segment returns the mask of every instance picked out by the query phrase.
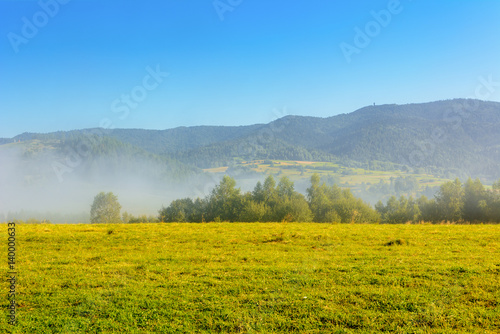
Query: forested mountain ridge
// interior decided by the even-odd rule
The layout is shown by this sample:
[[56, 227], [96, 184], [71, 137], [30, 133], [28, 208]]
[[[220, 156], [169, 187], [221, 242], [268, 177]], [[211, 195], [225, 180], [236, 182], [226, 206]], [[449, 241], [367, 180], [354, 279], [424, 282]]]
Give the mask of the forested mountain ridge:
[[180, 127], [164, 130], [123, 129], [107, 130], [108, 135], [121, 141], [126, 142], [157, 154], [173, 153], [181, 151], [185, 151], [208, 145], [234, 140], [241, 137], [258, 130], [264, 125], [257, 124], [248, 126], [204, 126]]
[[415, 168], [438, 167], [452, 170], [468, 175], [496, 180], [500, 175], [500, 103], [466, 99], [457, 99], [418, 104], [369, 106], [347, 114], [342, 114], [326, 118], [295, 116], [286, 116], [269, 123], [244, 126], [207, 126], [185, 127], [163, 130], [119, 129], [91, 129], [45, 134], [23, 134], [10, 139], [1, 139], [0, 143], [32, 139], [63, 139], [83, 134], [99, 132], [98, 136], [111, 138], [155, 154], [163, 155], [200, 168], [228, 165], [237, 158], [248, 160], [255, 159], [277, 159], [331, 161], [354, 161], [368, 163], [374, 161], [388, 162]]
[[60, 131], [46, 134], [28, 133], [24, 133], [16, 136], [10, 139], [4, 138], [0, 138], [0, 144], [9, 143], [20, 140], [23, 141], [35, 139], [64, 139], [82, 135], [95, 135], [111, 137], [123, 142], [136, 146], [153, 153], [160, 154], [176, 152], [183, 150], [187, 150], [240, 137], [252, 132], [262, 127], [264, 125], [251, 125], [249, 126], [207, 126], [179, 127], [171, 129], [163, 130], [127, 129], [97, 129], [99, 128], [67, 131]]
[[460, 169], [472, 173], [486, 174], [499, 173], [498, 164], [500, 160], [500, 103], [474, 100], [451, 100], [420, 104], [371, 106], [360, 109], [352, 113], [320, 119], [291, 116], [275, 121], [277, 123], [284, 123], [287, 130], [276, 135], [290, 144], [299, 144], [307, 148], [323, 151], [338, 157], [344, 157], [357, 161], [379, 160], [408, 165], [414, 168], [432, 166]]

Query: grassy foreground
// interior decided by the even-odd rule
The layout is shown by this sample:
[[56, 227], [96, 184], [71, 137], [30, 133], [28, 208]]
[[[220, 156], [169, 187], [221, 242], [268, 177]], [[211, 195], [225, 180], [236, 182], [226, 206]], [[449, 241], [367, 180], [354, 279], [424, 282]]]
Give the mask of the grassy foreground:
[[[216, 223], [208, 224], [74, 225], [17, 225], [18, 326], [6, 324], [8, 283], [4, 280], [1, 304], [4, 312], [0, 326], [1, 333], [236, 333], [378, 333], [500, 333], [500, 226], [488, 225], [350, 225], [271, 223]], [[1, 246], [4, 278], [7, 271], [7, 225], [2, 223]]]

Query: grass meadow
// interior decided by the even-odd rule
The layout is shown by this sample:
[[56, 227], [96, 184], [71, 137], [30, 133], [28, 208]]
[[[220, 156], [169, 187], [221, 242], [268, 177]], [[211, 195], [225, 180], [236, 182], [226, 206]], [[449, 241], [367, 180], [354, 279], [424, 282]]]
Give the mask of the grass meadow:
[[[500, 333], [500, 226], [490, 225], [350, 225], [279, 223], [212, 223], [204, 224], [40, 225], [17, 225], [17, 326], [7, 324], [8, 284], [5, 280], [1, 303], [4, 313], [0, 326], [0, 333], [325, 333]], [[7, 224], [2, 224], [1, 247], [4, 263], [1, 267], [7, 277]]]
[[[241, 166], [248, 166], [254, 171], [265, 175], [274, 174], [272, 175], [286, 176], [295, 181], [299, 179], [310, 179], [312, 175], [316, 173], [321, 176], [332, 176], [332, 169], [336, 169], [334, 174], [338, 177], [338, 184], [341, 185], [347, 182], [350, 188], [354, 190], [358, 189], [363, 183], [370, 185], [377, 184], [382, 180], [387, 183], [396, 176], [409, 177], [414, 177], [419, 186], [419, 190], [424, 190], [426, 186], [433, 187], [437, 187], [451, 179], [440, 176], [416, 172], [404, 172], [397, 170], [380, 171], [378, 170], [368, 170], [361, 168], [347, 167], [336, 163], [330, 162], [302, 161], [272, 160], [273, 164], [272, 167], [263, 160], [257, 160], [241, 163]], [[205, 169], [206, 172], [217, 173], [224, 173], [228, 167], [219, 167], [217, 168]]]

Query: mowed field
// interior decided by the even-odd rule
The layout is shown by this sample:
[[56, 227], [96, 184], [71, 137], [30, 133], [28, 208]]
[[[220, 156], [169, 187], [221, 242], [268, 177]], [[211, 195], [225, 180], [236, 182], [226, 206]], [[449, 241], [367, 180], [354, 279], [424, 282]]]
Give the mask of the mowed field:
[[[281, 223], [211, 223], [206, 224], [68, 225], [17, 225], [17, 326], [7, 325], [8, 283], [4, 280], [1, 304], [4, 312], [0, 326], [0, 333], [328, 333], [500, 333], [500, 226], [490, 225], [348, 225]], [[1, 251], [4, 255], [3, 276], [7, 277], [7, 225], [3, 224]]]

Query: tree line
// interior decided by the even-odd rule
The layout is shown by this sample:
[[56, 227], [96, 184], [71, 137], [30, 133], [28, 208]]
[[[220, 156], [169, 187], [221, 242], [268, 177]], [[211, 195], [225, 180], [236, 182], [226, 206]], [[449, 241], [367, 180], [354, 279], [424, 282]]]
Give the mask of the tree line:
[[400, 223], [425, 221], [434, 223], [443, 222], [468, 223], [500, 223], [500, 180], [494, 183], [491, 189], [486, 189], [479, 179], [473, 180], [470, 177], [463, 185], [460, 180], [449, 181], [441, 185], [439, 190], [433, 199], [428, 199], [425, 195], [417, 199], [401, 196], [399, 199], [393, 196], [389, 199], [385, 205], [380, 201], [374, 206], [381, 216], [381, 223]]
[[459, 179], [442, 184], [434, 199], [428, 199], [425, 195], [415, 200], [412, 196], [390, 197], [385, 204], [380, 201], [373, 207], [351, 193], [350, 189], [342, 189], [336, 184], [326, 185], [317, 173], [310, 178], [310, 185], [305, 196], [295, 190], [293, 182], [286, 176], [280, 178], [277, 184], [273, 176], [268, 176], [263, 183], [259, 181], [251, 192], [242, 193], [241, 189], [236, 187], [236, 180], [226, 174], [205, 198], [185, 198], [172, 201], [169, 206], [160, 208], [158, 217], [134, 217], [126, 213], [120, 218], [120, 206], [115, 195], [111, 193], [101, 193], [96, 196], [91, 211], [91, 222], [96, 223], [127, 222], [217, 222], [223, 221], [232, 222], [282, 222], [355, 223], [385, 223], [389, 224], [427, 222], [437, 223], [442, 222], [467, 223], [500, 223], [500, 179], [489, 190], [478, 180], [468, 179], [463, 185]]
[[159, 220], [165, 222], [207, 222], [211, 221], [246, 222], [273, 222], [288, 221], [305, 222], [374, 223], [379, 221], [380, 216], [371, 206], [353, 195], [349, 189], [342, 189], [336, 185], [328, 186], [320, 181], [319, 175], [315, 174], [311, 177], [311, 185], [307, 190], [307, 197], [295, 191], [293, 182], [286, 176], [280, 178], [277, 184], [273, 176], [268, 176], [263, 183], [258, 181], [253, 191], [244, 193], [237, 187], [234, 179], [226, 175], [207, 197], [194, 199], [188, 198], [174, 200], [168, 207], [163, 207], [159, 212]]

